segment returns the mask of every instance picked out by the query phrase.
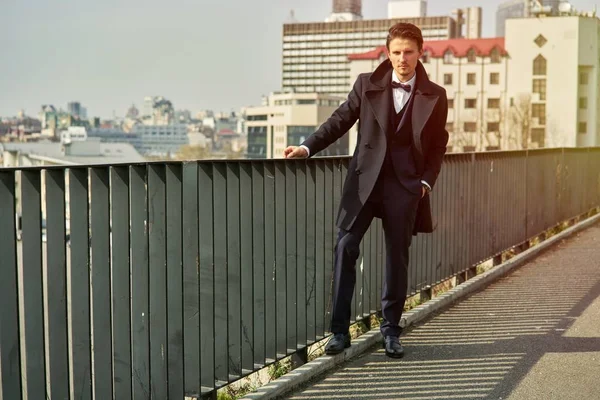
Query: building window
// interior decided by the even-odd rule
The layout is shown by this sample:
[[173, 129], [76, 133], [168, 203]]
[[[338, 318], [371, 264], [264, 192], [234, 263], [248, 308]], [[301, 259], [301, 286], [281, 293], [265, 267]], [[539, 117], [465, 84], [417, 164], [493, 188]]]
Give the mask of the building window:
[[427, 64], [425, 63], [429, 63], [430, 56], [428, 51], [424, 51], [422, 56], [421, 58], [421, 62]]
[[578, 132], [579, 134], [583, 134], [587, 133], [587, 122], [579, 122], [578, 127]]
[[468, 109], [472, 109], [476, 108], [476, 99], [465, 99], [465, 108]]
[[538, 118], [539, 124], [541, 125], [545, 125], [546, 123], [546, 105], [544, 104], [533, 104], [532, 107], [532, 118]]
[[266, 121], [267, 119], [267, 115], [249, 115], [248, 117], [248, 121]]
[[448, 102], [448, 107], [449, 109], [453, 109], [454, 107], [454, 99], [449, 99], [447, 100]]
[[497, 48], [494, 48], [491, 52], [490, 57], [491, 63], [500, 63], [500, 53]]
[[446, 131], [449, 132], [453, 132], [454, 130], [454, 124], [451, 122], [447, 122], [446, 125]]
[[544, 78], [539, 78], [537, 79], [533, 79], [533, 85], [532, 92], [535, 93], [539, 94], [539, 98], [543, 101], [546, 100], [546, 79]]
[[477, 130], [477, 123], [475, 122], [465, 122], [464, 125], [464, 132], [476, 132]]
[[452, 51], [448, 50], [444, 53], [444, 64], [452, 64], [454, 59], [454, 55], [453, 55]]
[[489, 109], [499, 109], [500, 107], [500, 99], [498, 98], [488, 98], [488, 103], [487, 105]]
[[444, 85], [452, 85], [453, 81], [453, 75], [449, 73], [445, 74], [444, 75]]
[[499, 122], [488, 122], [487, 125], [487, 131], [490, 132], [499, 132]]
[[316, 104], [316, 100], [312, 99], [298, 99], [297, 102], [298, 105], [312, 105]]
[[304, 140], [314, 132], [316, 128], [315, 126], [288, 126], [287, 139], [287, 145], [297, 145], [301, 144]]
[[531, 131], [531, 142], [533, 142], [537, 143], [540, 148], [545, 146], [545, 128], [532, 128]]
[[580, 97], [579, 100], [579, 109], [587, 109], [587, 105], [588, 105], [586, 97]]
[[542, 47], [546, 44], [547, 40], [543, 35], [539, 34], [534, 41], [538, 46], [538, 47]]
[[475, 85], [476, 83], [476, 74], [474, 73], [468, 73], [467, 76], [467, 85]]
[[588, 73], [586, 72], [580, 72], [579, 77], [579, 84], [582, 85], [587, 85], [588, 83]]
[[469, 63], [475, 63], [476, 61], [476, 53], [474, 49], [470, 49], [467, 54], [467, 59]]
[[533, 75], [540, 75], [544, 76], [546, 75], [547, 67], [547, 63], [545, 58], [540, 54], [534, 59], [533, 66]]
[[494, 84], [499, 84], [500, 78], [499, 80], [500, 76], [499, 73], [490, 73], [490, 84], [496, 85]]

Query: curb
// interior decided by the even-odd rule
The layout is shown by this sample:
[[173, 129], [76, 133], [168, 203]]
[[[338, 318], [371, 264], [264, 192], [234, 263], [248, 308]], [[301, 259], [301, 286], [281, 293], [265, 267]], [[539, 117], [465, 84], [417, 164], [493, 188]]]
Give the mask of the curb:
[[[582, 231], [600, 221], [600, 213], [583, 221], [569, 228], [529, 249], [509, 260], [459, 285], [445, 293], [405, 313], [400, 322], [401, 327], [406, 328], [430, 316], [437, 311], [477, 290], [481, 289], [507, 273], [534, 258], [539, 254], [575, 233]], [[275, 399], [310, 381], [314, 378], [332, 369], [350, 359], [367, 351], [381, 341], [381, 335], [379, 329], [374, 329], [353, 340], [350, 348], [346, 349], [343, 353], [333, 356], [324, 355], [296, 369], [260, 388], [256, 391], [241, 398], [241, 400], [266, 400]]]

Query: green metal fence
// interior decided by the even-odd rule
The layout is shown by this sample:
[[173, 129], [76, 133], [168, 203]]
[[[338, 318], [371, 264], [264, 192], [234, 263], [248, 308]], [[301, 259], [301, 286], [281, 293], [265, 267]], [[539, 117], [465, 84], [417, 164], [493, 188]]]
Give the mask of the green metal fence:
[[[0, 169], [0, 399], [178, 399], [211, 394], [217, 389], [327, 336], [335, 229], [334, 222], [349, 158], [326, 158], [297, 161], [281, 160], [229, 161]], [[447, 155], [431, 200], [438, 229], [431, 235], [419, 235], [412, 243], [408, 293], [415, 294], [521, 243], [551, 227], [600, 205], [600, 148], [454, 154]], [[380, 221], [374, 221], [363, 242], [352, 313], [356, 321], [379, 311], [384, 241]]]

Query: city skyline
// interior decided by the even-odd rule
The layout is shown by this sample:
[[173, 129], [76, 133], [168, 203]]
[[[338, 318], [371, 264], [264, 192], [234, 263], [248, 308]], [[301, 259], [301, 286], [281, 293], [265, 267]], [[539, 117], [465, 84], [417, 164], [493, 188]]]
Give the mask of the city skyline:
[[[281, 88], [281, 43], [282, 25], [289, 20], [290, 10], [294, 9], [297, 22], [323, 21], [331, 12], [332, 2], [328, 0], [290, 0], [283, 2], [256, 0], [252, 2], [205, 0], [200, 4], [187, 0], [177, 0], [171, 3], [134, 0], [124, 5], [114, 1], [101, 2], [69, 1], [48, 4], [39, 0], [25, 0], [20, 2], [10, 1], [0, 18], [0, 46], [7, 56], [0, 65], [0, 117], [13, 117], [23, 108], [28, 116], [36, 117], [43, 104], [52, 104], [60, 108], [72, 101], [80, 101], [88, 110], [88, 117], [111, 118], [113, 114], [123, 117], [132, 103], [141, 109], [144, 97], [160, 95], [170, 99], [177, 110], [187, 109], [194, 113], [208, 108], [218, 112], [238, 111], [242, 107], [260, 104], [261, 97]], [[473, 0], [428, 0], [428, 16], [449, 15], [453, 9], [477, 5]], [[500, 0], [492, 0], [483, 5], [483, 37], [494, 37], [495, 13]], [[365, 19], [387, 18], [387, 0], [363, 1], [363, 15]], [[589, 0], [571, 0], [576, 9], [590, 12], [598, 2]]]

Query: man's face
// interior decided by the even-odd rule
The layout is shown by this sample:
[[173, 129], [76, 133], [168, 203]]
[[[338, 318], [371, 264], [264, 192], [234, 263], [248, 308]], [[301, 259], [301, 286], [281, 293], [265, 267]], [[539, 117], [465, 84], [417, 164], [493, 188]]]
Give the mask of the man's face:
[[423, 50], [419, 51], [417, 42], [411, 39], [399, 38], [395, 38], [390, 42], [388, 50], [388, 56], [397, 75], [402, 80], [407, 80], [411, 79], [418, 63], [419, 58], [422, 56]]

